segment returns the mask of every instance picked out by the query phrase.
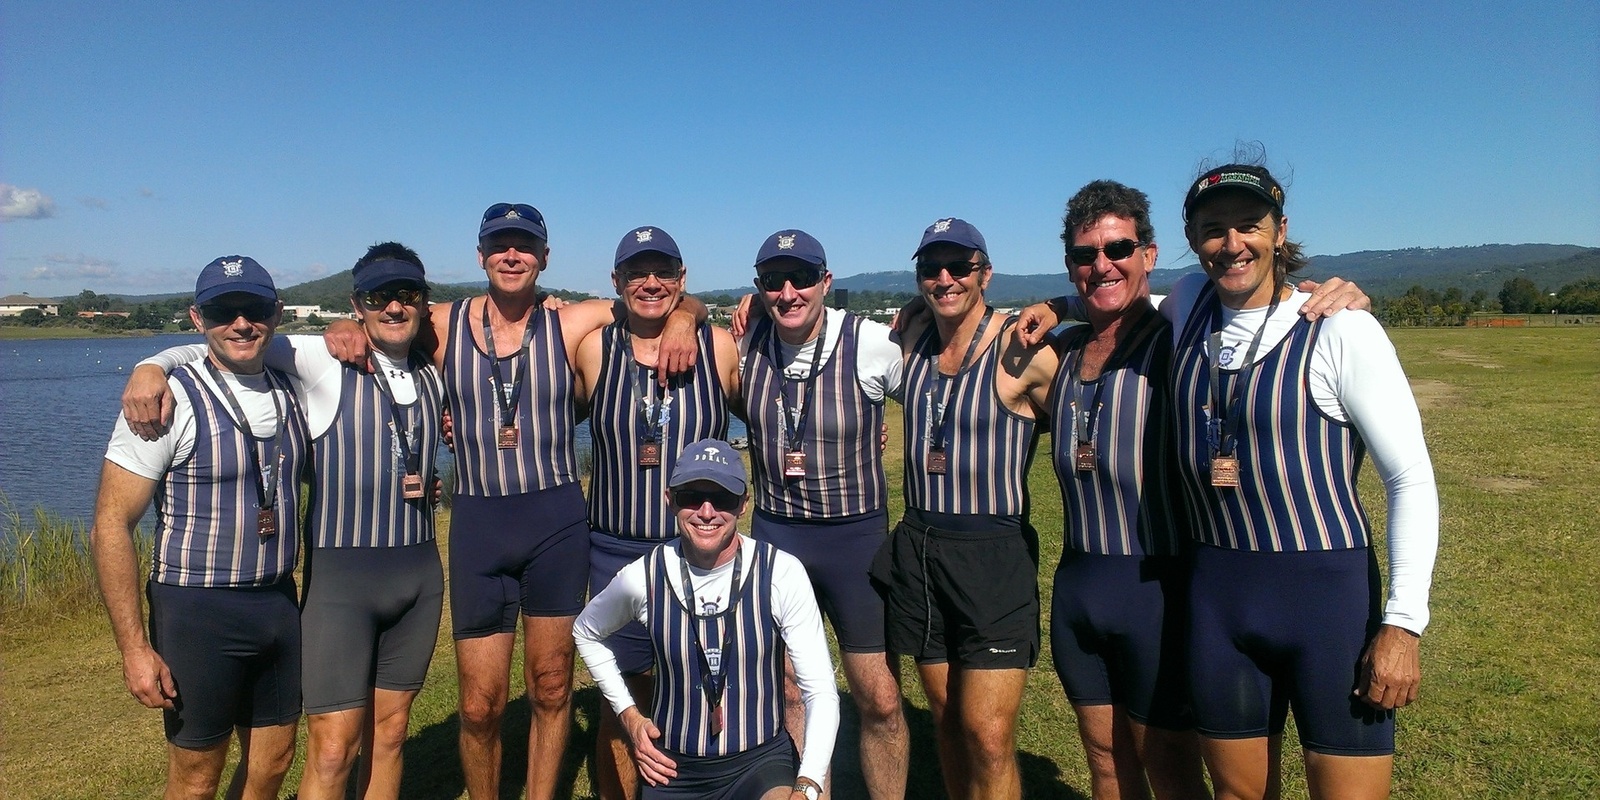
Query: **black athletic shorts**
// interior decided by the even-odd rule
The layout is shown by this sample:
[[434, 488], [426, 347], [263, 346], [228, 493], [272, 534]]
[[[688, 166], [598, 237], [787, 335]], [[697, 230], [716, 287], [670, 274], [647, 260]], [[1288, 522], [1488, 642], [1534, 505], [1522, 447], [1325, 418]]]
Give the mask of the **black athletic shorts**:
[[552, 617], [576, 616], [585, 604], [588, 581], [589, 541], [587, 510], [580, 484], [572, 483], [544, 490], [503, 497], [455, 496], [449, 538], [449, 585], [453, 637], [463, 639], [517, 631], [518, 615]]
[[885, 596], [888, 650], [913, 657], [920, 663], [948, 663], [961, 667], [983, 669], [1029, 668], [1036, 662], [1040, 646], [1040, 609], [1037, 584], [1036, 540], [1031, 530], [1020, 522], [976, 531], [927, 526], [913, 519], [915, 510], [909, 510], [873, 563], [872, 577]]
[[321, 714], [366, 706], [371, 688], [408, 692], [422, 687], [438, 636], [444, 591], [442, 568], [435, 540], [402, 547], [353, 547], [311, 548], [306, 551], [306, 586], [301, 619], [303, 647], [302, 663], [303, 701], [306, 714]]
[[[590, 597], [598, 595], [622, 569], [668, 540], [645, 540], [624, 538], [600, 531], [591, 531], [589, 587]], [[617, 667], [625, 677], [650, 673], [654, 667], [654, 646], [644, 625], [635, 620], [630, 620], [604, 640], [604, 645], [615, 655]]]
[[259, 728], [292, 723], [299, 719], [301, 703], [301, 646], [299, 616], [294, 582], [288, 578], [267, 587], [184, 587], [148, 582], [151, 644], [169, 668], [177, 689], [176, 709], [164, 711], [165, 736], [173, 745], [200, 750], [228, 740], [235, 727]]

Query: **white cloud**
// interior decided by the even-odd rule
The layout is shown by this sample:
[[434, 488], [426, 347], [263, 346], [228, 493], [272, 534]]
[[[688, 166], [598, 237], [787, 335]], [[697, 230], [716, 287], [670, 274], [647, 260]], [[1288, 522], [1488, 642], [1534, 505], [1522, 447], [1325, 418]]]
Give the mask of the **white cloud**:
[[27, 274], [28, 278], [36, 280], [79, 278], [110, 278], [117, 275], [116, 262], [86, 255], [80, 253], [75, 255], [59, 254], [50, 254], [43, 257], [47, 265], [32, 268]]
[[103, 210], [107, 209], [109, 205], [107, 200], [100, 197], [89, 196], [79, 197], [79, 202], [85, 206]]
[[41, 219], [55, 216], [55, 202], [39, 190], [13, 186], [9, 184], [0, 184], [0, 221], [8, 221], [18, 219]]

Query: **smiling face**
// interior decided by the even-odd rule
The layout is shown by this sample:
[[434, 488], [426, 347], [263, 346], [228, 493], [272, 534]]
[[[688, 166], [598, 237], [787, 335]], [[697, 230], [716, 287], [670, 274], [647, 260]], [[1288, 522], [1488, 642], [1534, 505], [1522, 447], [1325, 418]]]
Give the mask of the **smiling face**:
[[673, 507], [684, 557], [697, 567], [711, 568], [732, 557], [734, 550], [738, 545], [737, 524], [746, 502], [746, 497], [732, 494], [714, 481], [696, 480], [667, 491], [668, 501]]
[[1126, 240], [1139, 242], [1135, 221], [1126, 217], [1108, 214], [1075, 232], [1071, 247], [1091, 247], [1100, 250], [1090, 265], [1076, 265], [1069, 255], [1065, 260], [1069, 275], [1083, 300], [1091, 322], [1100, 327], [1106, 322], [1119, 317], [1149, 295], [1148, 276], [1156, 264], [1158, 252], [1154, 243], [1136, 248], [1130, 256], [1112, 261], [1103, 250], [1109, 244]]
[[546, 242], [529, 232], [518, 229], [502, 229], [481, 239], [478, 248], [480, 266], [485, 270], [492, 290], [508, 295], [532, 294], [537, 291], [537, 277], [547, 265], [549, 250]]
[[281, 320], [282, 306], [278, 301], [243, 292], [231, 292], [212, 299], [200, 307], [190, 306], [190, 317], [197, 329], [203, 331], [213, 361], [220, 369], [241, 374], [261, 373], [265, 349]]
[[[757, 266], [757, 295], [776, 327], [779, 337], [793, 345], [808, 341], [819, 331], [824, 311], [823, 299], [831, 287], [831, 275], [825, 268], [796, 258], [781, 257], [767, 260]], [[762, 284], [762, 275], [787, 275], [792, 280], [785, 280], [778, 291], [770, 291]], [[793, 280], [798, 275], [802, 284], [816, 277], [816, 282], [805, 288], [797, 288]]]
[[683, 291], [686, 272], [679, 262], [663, 253], [648, 251], [629, 258], [615, 268], [612, 274], [613, 284], [632, 321], [648, 323], [661, 323], [675, 307]]
[[[992, 276], [992, 269], [987, 263], [977, 267], [985, 258], [981, 252], [951, 243], [941, 242], [927, 246], [917, 255], [918, 285], [919, 291], [936, 317], [948, 321], [959, 321], [985, 306], [984, 293]], [[961, 277], [952, 276], [950, 266], [958, 267], [957, 271], [964, 271], [970, 266], [971, 272]], [[941, 267], [935, 274], [934, 267]]]
[[1243, 191], [1225, 191], [1197, 206], [1191, 213], [1186, 229], [1190, 245], [1225, 305], [1234, 309], [1254, 308], [1269, 305], [1283, 277], [1276, 272], [1275, 251], [1286, 242], [1288, 217], [1275, 218], [1272, 206], [1263, 199]]
[[409, 281], [393, 281], [368, 292], [357, 292], [352, 299], [352, 306], [364, 330], [374, 347], [393, 358], [404, 359], [423, 322], [427, 300], [426, 288]]

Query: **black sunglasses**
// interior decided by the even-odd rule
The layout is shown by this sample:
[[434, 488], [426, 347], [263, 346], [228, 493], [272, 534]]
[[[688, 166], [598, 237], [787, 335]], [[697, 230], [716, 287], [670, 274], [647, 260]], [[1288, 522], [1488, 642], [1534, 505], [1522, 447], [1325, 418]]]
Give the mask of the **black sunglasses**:
[[1109, 261], [1119, 261], [1129, 257], [1146, 244], [1132, 239], [1125, 238], [1108, 243], [1102, 248], [1087, 246], [1077, 246], [1068, 248], [1067, 253], [1069, 260], [1077, 266], [1089, 266], [1095, 263], [1099, 253], [1103, 252]]
[[916, 264], [916, 270], [919, 280], [936, 280], [942, 272], [948, 272], [952, 279], [959, 280], [965, 278], [975, 271], [987, 265], [987, 262], [973, 262], [964, 260], [948, 262], [938, 262], [930, 260], [919, 260]]
[[629, 269], [617, 271], [616, 275], [627, 285], [636, 285], [644, 283], [647, 279], [653, 276], [660, 282], [664, 284], [670, 284], [679, 281], [683, 274], [681, 268], [668, 266], [649, 269]]
[[770, 292], [781, 292], [786, 282], [791, 285], [795, 290], [802, 290], [810, 288], [820, 283], [826, 270], [818, 267], [805, 267], [786, 271], [773, 271], [758, 273], [755, 279], [755, 285], [762, 290]]
[[544, 221], [541, 213], [533, 206], [521, 203], [496, 203], [488, 208], [484, 213], [482, 220], [484, 222], [503, 217], [514, 211], [516, 215], [543, 225]]
[[387, 307], [392, 301], [397, 301], [404, 305], [415, 305], [425, 301], [428, 295], [427, 289], [419, 288], [397, 288], [393, 289], [380, 289], [357, 293], [356, 297], [363, 307], [369, 310], [381, 310]]
[[724, 491], [706, 491], [682, 489], [676, 489], [671, 492], [674, 505], [680, 509], [700, 509], [708, 500], [716, 510], [723, 512], [731, 512], [737, 509], [742, 499], [740, 495]]
[[276, 302], [264, 299], [227, 303], [205, 303], [198, 307], [202, 320], [212, 325], [222, 325], [231, 323], [241, 316], [251, 323], [261, 323], [271, 318], [276, 312]]

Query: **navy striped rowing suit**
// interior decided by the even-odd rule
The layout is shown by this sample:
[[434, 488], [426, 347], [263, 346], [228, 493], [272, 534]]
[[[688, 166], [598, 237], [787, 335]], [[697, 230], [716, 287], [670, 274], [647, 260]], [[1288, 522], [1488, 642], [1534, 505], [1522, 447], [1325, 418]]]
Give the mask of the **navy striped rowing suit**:
[[775, 327], [770, 319], [759, 320], [751, 331], [742, 376], [742, 387], [746, 398], [757, 509], [782, 517], [808, 519], [854, 516], [883, 510], [888, 500], [879, 434], [884, 414], [884, 403], [871, 400], [861, 388], [856, 369], [857, 341], [862, 319], [848, 313], [834, 349], [803, 402], [809, 409], [800, 449], [806, 453], [805, 478], [785, 479], [783, 455], [795, 448], [787, 441], [786, 420], [780, 404], [787, 403], [792, 412], [801, 401], [796, 390], [804, 391], [797, 381], [785, 381], [777, 349]]
[[1376, 712], [1351, 697], [1356, 665], [1380, 618], [1378, 572], [1370, 544], [1370, 524], [1356, 493], [1356, 478], [1365, 447], [1354, 426], [1326, 417], [1310, 395], [1309, 376], [1320, 324], [1298, 320], [1287, 336], [1259, 360], [1240, 392], [1240, 421], [1237, 447], [1239, 487], [1212, 487], [1209, 464], [1216, 446], [1210, 406], [1214, 395], [1227, 399], [1240, 372], [1220, 371], [1218, 392], [1212, 390], [1206, 338], [1223, 326], [1223, 309], [1213, 286], [1205, 286], [1176, 343], [1174, 359], [1181, 473], [1197, 515], [1195, 537], [1202, 543], [1195, 554], [1191, 604], [1191, 681], [1198, 729], [1205, 735], [1228, 738], [1263, 736], [1282, 731], [1286, 707], [1292, 707], [1304, 747], [1339, 755], [1379, 755], [1393, 751], [1393, 713]]
[[[658, 387], [654, 367], [639, 365], [633, 358], [630, 336], [622, 322], [615, 322], [603, 329], [603, 367], [591, 398], [591, 431], [593, 439], [593, 475], [589, 489], [589, 518], [592, 529], [615, 537], [656, 543], [677, 536], [676, 518], [665, 498], [667, 478], [684, 446], [703, 439], [726, 439], [729, 411], [717, 371], [710, 325], [700, 325], [697, 336], [698, 356], [692, 373], [673, 377], [664, 392]], [[656, 402], [663, 403], [659, 415], [659, 466], [640, 466], [640, 449]]]
[[421, 474], [427, 495], [432, 496], [432, 475], [439, 444], [442, 397], [438, 372], [413, 352], [409, 364], [416, 387], [417, 400], [398, 408], [401, 418], [395, 419], [390, 398], [375, 375], [349, 365], [341, 371], [340, 405], [328, 430], [315, 441], [314, 461], [317, 478], [313, 483], [308, 515], [311, 546], [319, 548], [403, 547], [434, 540], [434, 521], [430, 498], [408, 500], [403, 497], [402, 479], [407, 472], [406, 459], [393, 426], [403, 425], [409, 448], [420, 453]]
[[[1176, 557], [1186, 552], [1188, 528], [1181, 486], [1177, 482], [1171, 372], [1171, 325], [1145, 303], [1094, 379], [1081, 379], [1083, 355], [1095, 332], [1087, 324], [1067, 330], [1057, 341], [1062, 356], [1051, 394], [1051, 418], [1058, 421], [1053, 438], [1052, 460], [1064, 502], [1064, 549], [1053, 580], [1051, 627], [1053, 663], [1069, 698], [1077, 705], [1121, 705], [1135, 721], [1167, 728], [1188, 727], [1183, 635], [1186, 564]], [[1087, 441], [1094, 469], [1080, 469], [1077, 454]]]
[[575, 424], [574, 385], [557, 312], [537, 305], [530, 312], [530, 324], [535, 326], [527, 359], [505, 353], [499, 358], [501, 373], [509, 383], [520, 373], [522, 385], [516, 408], [516, 423], [520, 432], [516, 449], [498, 449], [499, 412], [494, 393], [512, 388], [498, 386], [489, 357], [475, 344], [473, 333], [478, 321], [467, 313], [472, 300], [459, 300], [450, 306], [450, 338], [447, 344], [442, 375], [453, 422], [458, 495], [493, 497], [515, 495], [577, 482], [577, 466], [573, 432]]
[[235, 423], [224, 402], [206, 386], [193, 365], [185, 365], [172, 373], [189, 398], [196, 424], [194, 449], [182, 463], [175, 464], [165, 473], [156, 492], [158, 517], [151, 576], [156, 583], [192, 587], [249, 587], [270, 585], [290, 578], [297, 560], [300, 535], [298, 500], [307, 454], [307, 432], [300, 402], [283, 374], [268, 368], [264, 374], [283, 411], [276, 437], [277, 461], [272, 479], [276, 482], [276, 534], [265, 537], [258, 535], [256, 470], [273, 440], [254, 438], [246, 423]]
[[[947, 399], [940, 396], [938, 375], [941, 346], [936, 326], [930, 325], [913, 350], [906, 367], [904, 428], [906, 447], [905, 472], [906, 508], [943, 514], [988, 515], [1019, 526], [1028, 504], [1026, 476], [1036, 442], [1036, 421], [1014, 413], [1001, 402], [996, 386], [1001, 346], [1014, 319], [1005, 319], [1000, 333], [966, 370], [950, 379]], [[945, 445], [947, 468], [945, 474], [930, 474], [927, 468], [935, 418], [941, 401], [949, 403], [944, 416], [950, 433]]]
[[[725, 756], [750, 750], [772, 739], [783, 731], [783, 641], [774, 617], [772, 582], [775, 547], [757, 542], [747, 576], [741, 576], [741, 585], [732, 589], [728, 611], [710, 618], [692, 614], [670, 584], [667, 569], [679, 570], [677, 546], [671, 543], [654, 549], [645, 557], [649, 634], [658, 667], [650, 718], [662, 732], [661, 746], [668, 751], [694, 757]], [[712, 737], [709, 725], [710, 706], [702, 688], [703, 679], [701, 662], [689, 626], [698, 625], [697, 641], [708, 646], [725, 642], [729, 645], [721, 655], [722, 669], [727, 676], [722, 706], [725, 729]], [[669, 561], [665, 553], [671, 547], [676, 557]]]

